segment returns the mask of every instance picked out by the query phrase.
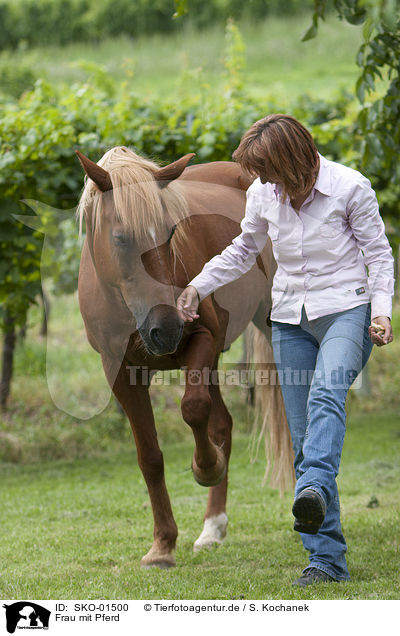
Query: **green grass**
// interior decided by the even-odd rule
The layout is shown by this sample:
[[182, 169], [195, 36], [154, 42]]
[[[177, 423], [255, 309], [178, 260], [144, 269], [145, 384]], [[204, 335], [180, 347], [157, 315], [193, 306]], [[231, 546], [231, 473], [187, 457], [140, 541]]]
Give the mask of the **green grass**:
[[[222, 547], [193, 554], [192, 546], [201, 529], [207, 491], [195, 484], [188, 468], [193, 448], [190, 443], [167, 445], [165, 451], [167, 481], [179, 532], [176, 568], [166, 571], [140, 569], [140, 557], [151, 547], [152, 517], [145, 486], [137, 465], [133, 449], [110, 458], [56, 462], [20, 467], [5, 465], [0, 468], [3, 540], [0, 547], [1, 568], [0, 597], [15, 598], [196, 599], [294, 599], [399, 599], [399, 590], [392, 584], [398, 575], [399, 552], [398, 517], [400, 502], [398, 486], [400, 475], [398, 421], [395, 414], [382, 412], [377, 416], [354, 416], [350, 422], [339, 482], [343, 511], [343, 526], [349, 548], [348, 559], [352, 582], [324, 585], [305, 590], [293, 589], [291, 583], [308, 561], [298, 535], [292, 531], [291, 497], [288, 493], [281, 499], [276, 492], [260, 486], [264, 469], [263, 461], [249, 464], [248, 439], [243, 434], [235, 437], [230, 473], [228, 537]], [[376, 507], [368, 507], [369, 501], [377, 499]]]
[[[44, 76], [54, 83], [84, 80], [88, 73], [76, 66], [79, 60], [103, 64], [109, 73], [123, 81], [127, 81], [131, 89], [146, 95], [158, 94], [164, 97], [173, 97], [183, 82], [186, 92], [198, 91], [200, 85], [214, 91], [223, 92], [224, 52], [225, 42], [224, 27], [221, 25], [199, 32], [183, 27], [181, 32], [169, 36], [157, 35], [135, 39], [119, 38], [101, 42], [96, 46], [88, 44], [75, 44], [62, 48], [45, 46], [31, 50], [14, 52], [12, 58], [4, 52], [0, 60], [14, 64], [22, 63], [31, 65], [39, 75]], [[361, 29], [341, 22], [334, 16], [329, 17], [326, 22], [321, 24], [317, 38], [304, 43], [300, 39], [310, 22], [310, 14], [284, 18], [272, 17], [255, 25], [244, 24], [240, 25], [247, 52], [246, 84], [250, 94], [258, 97], [271, 96], [284, 100], [290, 100], [303, 93], [321, 97], [328, 97], [340, 87], [352, 88], [359, 72], [355, 62], [356, 52], [361, 42]]]

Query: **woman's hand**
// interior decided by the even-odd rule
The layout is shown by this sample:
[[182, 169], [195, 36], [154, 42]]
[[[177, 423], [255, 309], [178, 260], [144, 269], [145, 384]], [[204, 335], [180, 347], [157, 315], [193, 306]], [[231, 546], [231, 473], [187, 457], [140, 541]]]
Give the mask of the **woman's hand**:
[[378, 346], [382, 346], [391, 342], [392, 342], [393, 338], [392, 328], [390, 319], [386, 316], [379, 316], [371, 319], [371, 325], [368, 330], [372, 342]]
[[199, 300], [196, 288], [192, 285], [188, 285], [181, 294], [178, 298], [176, 303], [179, 317], [186, 322], [187, 321], [191, 322], [195, 319], [200, 317], [197, 311], [199, 304]]

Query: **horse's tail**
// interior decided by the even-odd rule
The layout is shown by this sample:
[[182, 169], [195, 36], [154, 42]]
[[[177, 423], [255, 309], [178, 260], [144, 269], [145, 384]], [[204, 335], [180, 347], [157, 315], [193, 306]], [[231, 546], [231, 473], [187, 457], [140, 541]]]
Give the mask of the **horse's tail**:
[[[254, 394], [254, 418], [251, 445], [253, 462], [256, 459], [262, 439], [264, 439], [267, 463], [263, 484], [269, 479], [271, 487], [279, 489], [281, 494], [286, 490], [292, 488], [295, 480], [293, 464], [293, 454], [291, 438], [286, 418], [286, 414], [271, 344], [267, 338], [254, 324], [250, 322], [244, 334], [247, 353], [246, 360], [248, 367], [253, 362], [255, 371], [263, 371], [263, 373], [255, 373]], [[259, 423], [261, 419], [261, 428]]]

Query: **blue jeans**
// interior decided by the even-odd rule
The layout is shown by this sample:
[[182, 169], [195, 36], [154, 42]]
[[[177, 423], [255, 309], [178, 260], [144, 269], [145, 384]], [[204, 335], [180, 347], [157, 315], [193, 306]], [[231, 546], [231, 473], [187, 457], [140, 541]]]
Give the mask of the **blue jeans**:
[[304, 571], [316, 566], [337, 580], [346, 580], [350, 578], [345, 557], [347, 546], [341, 530], [339, 499], [336, 480], [338, 474], [345, 431], [345, 402], [348, 390], [368, 360], [373, 346], [368, 333], [371, 316], [371, 306], [369, 302], [348, 310], [323, 316], [309, 322], [303, 305], [301, 323], [297, 325], [272, 321], [272, 345], [282, 391], [288, 423], [291, 434], [295, 458], [294, 463], [296, 478], [295, 496], [305, 488], [309, 487], [319, 492], [326, 504], [326, 514], [323, 524], [316, 535], [300, 533], [304, 547], [310, 554], [309, 558], [310, 564]]

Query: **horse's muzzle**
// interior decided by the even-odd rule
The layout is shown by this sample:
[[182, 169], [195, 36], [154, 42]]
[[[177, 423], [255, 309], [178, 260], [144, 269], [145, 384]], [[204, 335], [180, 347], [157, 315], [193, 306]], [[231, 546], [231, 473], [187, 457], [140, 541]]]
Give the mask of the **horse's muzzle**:
[[176, 309], [166, 305], [157, 305], [150, 310], [145, 320], [139, 328], [139, 332], [147, 350], [152, 354], [158, 356], [175, 353], [182, 336], [184, 323], [177, 314]]

